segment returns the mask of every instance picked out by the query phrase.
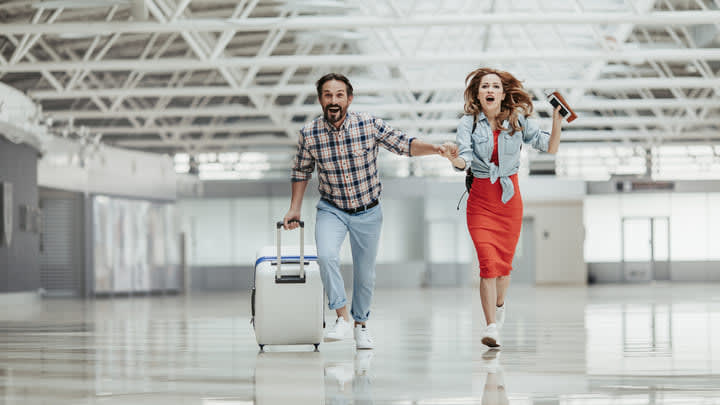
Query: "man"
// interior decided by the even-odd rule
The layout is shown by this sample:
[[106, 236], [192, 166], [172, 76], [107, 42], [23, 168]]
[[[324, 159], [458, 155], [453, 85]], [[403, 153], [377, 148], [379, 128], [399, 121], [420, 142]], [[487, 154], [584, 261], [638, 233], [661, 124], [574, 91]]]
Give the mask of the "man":
[[[305, 125], [300, 131], [297, 151], [291, 172], [292, 192], [290, 208], [283, 220], [285, 229], [295, 229], [298, 225], [291, 219], [300, 219], [302, 200], [309, 180], [316, 165], [318, 169], [320, 199], [317, 208], [315, 237], [321, 276], [329, 300], [329, 308], [336, 311], [337, 319], [326, 334], [326, 340], [348, 339], [353, 331], [357, 349], [373, 349], [374, 344], [367, 325], [375, 279], [375, 264], [382, 222], [382, 213], [379, 201], [381, 190], [376, 163], [379, 146], [399, 155], [414, 156], [445, 153], [445, 148], [420, 141], [392, 128], [382, 120], [369, 114], [348, 112], [353, 96], [353, 88], [348, 79], [341, 74], [331, 73], [319, 79], [316, 84], [319, 101], [324, 115]], [[353, 261], [353, 282], [352, 307], [349, 315], [343, 279], [340, 273], [339, 255], [342, 243], [349, 232]], [[350, 313], [354, 321], [354, 328], [350, 320]]]

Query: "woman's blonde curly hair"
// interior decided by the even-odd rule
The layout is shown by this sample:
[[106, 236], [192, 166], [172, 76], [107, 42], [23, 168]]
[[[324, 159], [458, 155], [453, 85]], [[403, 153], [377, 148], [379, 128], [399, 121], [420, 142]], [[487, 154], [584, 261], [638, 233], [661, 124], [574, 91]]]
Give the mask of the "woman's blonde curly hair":
[[495, 74], [500, 78], [505, 96], [501, 103], [500, 113], [495, 117], [495, 128], [503, 130], [508, 130], [502, 126], [503, 121], [507, 119], [514, 132], [522, 130], [517, 117], [522, 114], [526, 117], [532, 114], [533, 110], [532, 98], [528, 92], [524, 90], [521, 82], [511, 74], [507, 72], [490, 68], [479, 68], [468, 74], [465, 81], [467, 86], [464, 92], [465, 103], [464, 108], [465, 113], [472, 115], [476, 118], [482, 110], [480, 102], [478, 98], [478, 93], [482, 77], [489, 74]]

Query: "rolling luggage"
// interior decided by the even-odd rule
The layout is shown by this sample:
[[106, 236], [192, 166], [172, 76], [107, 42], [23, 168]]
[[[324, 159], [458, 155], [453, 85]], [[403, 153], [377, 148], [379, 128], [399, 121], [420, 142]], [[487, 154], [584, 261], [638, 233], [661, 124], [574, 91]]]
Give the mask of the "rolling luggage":
[[264, 345], [283, 345], [312, 344], [317, 349], [323, 338], [324, 316], [324, 292], [315, 247], [311, 246], [306, 249], [304, 245], [304, 222], [298, 221], [300, 225], [300, 246], [281, 251], [281, 238], [282, 222], [277, 223], [276, 246], [261, 249], [256, 260], [251, 301], [252, 321], [257, 342], [262, 352]]

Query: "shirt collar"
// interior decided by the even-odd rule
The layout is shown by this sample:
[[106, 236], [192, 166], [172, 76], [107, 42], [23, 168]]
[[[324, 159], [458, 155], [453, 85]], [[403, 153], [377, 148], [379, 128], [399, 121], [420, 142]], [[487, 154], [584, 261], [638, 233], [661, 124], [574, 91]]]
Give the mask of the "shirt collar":
[[343, 123], [340, 128], [337, 128], [326, 120], [323, 114], [322, 119], [322, 120], [327, 129], [332, 132], [343, 130], [347, 130], [350, 118], [350, 112], [347, 112], [344, 121], [343, 119]]

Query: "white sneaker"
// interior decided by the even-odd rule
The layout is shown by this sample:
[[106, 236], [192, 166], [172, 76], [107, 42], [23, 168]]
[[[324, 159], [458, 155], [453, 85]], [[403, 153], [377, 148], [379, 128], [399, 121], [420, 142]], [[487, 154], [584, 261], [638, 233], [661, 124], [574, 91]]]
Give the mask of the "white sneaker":
[[335, 341], [342, 340], [346, 339], [350, 337], [352, 332], [352, 325], [342, 317], [338, 317], [335, 323], [331, 329], [326, 332], [325, 341]]
[[485, 345], [492, 348], [500, 346], [498, 329], [496, 324], [492, 323], [486, 327], [482, 335], [481, 342]]
[[505, 302], [501, 307], [496, 307], [496, 312], [495, 316], [496, 322], [498, 329], [502, 329], [505, 320], [506, 304]]
[[354, 329], [354, 336], [356, 344], [356, 348], [360, 350], [367, 349], [374, 349], [374, 344], [373, 339], [367, 327], [363, 325], [356, 325]]

